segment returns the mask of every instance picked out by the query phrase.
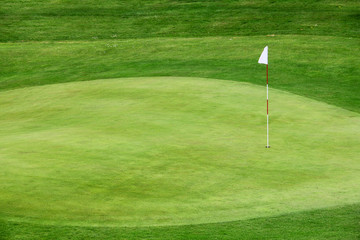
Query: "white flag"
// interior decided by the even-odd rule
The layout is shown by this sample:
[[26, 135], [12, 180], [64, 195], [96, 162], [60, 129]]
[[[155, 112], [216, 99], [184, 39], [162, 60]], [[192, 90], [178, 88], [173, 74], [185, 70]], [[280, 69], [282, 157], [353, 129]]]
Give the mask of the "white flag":
[[263, 64], [268, 64], [268, 46], [266, 46], [263, 51], [259, 59], [258, 63]]

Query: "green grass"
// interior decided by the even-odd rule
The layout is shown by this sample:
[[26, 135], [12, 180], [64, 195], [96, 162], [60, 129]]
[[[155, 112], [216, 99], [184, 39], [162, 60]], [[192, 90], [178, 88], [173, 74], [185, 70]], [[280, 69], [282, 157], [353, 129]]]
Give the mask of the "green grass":
[[269, 45], [270, 50], [269, 74], [270, 86], [319, 100], [360, 113], [360, 97], [358, 93], [360, 89], [358, 82], [360, 59], [356, 53], [360, 51], [359, 39], [338, 37], [298, 36], [288, 36], [262, 37], [218, 37], [214, 38], [156, 39], [121, 40], [86, 42], [24, 43], [14, 43], [0, 44], [0, 53], [4, 60], [0, 62], [0, 89], [10, 89], [28, 86], [40, 85], [63, 82], [122, 77], [173, 76], [202, 77], [243, 81], [263, 85], [265, 84], [265, 67], [256, 63], [265, 44]]
[[10, 41], [85, 40], [164, 37], [247, 36], [274, 34], [303, 34], [310, 35], [358, 37], [360, 28], [359, 19], [359, 2], [355, 0], [339, 1], [333, 1], [293, 0], [289, 1], [255, 0], [236, 1], [232, 0], [216, 1], [160, 0], [150, 1], [128, 0], [124, 1], [114, 0], [101, 1], [95, 0], [78, 1], [64, 0], [45, 1], [41, 0], [24, 0], [20, 1], [2, 0], [0, 15], [1, 24], [0, 41]]
[[311, 239], [355, 239], [360, 237], [360, 207], [359, 204], [340, 207], [288, 214], [279, 216], [263, 218], [258, 218], [240, 221], [211, 224], [188, 225], [182, 226], [149, 227], [133, 228], [97, 227], [59, 226], [12, 222], [13, 221], [0, 223], [0, 228], [3, 232], [3, 239], [21, 239], [25, 240], [36, 239], [72, 239], [77, 240], [84, 239], [124, 239], [171, 240], [192, 239], [196, 240], [235, 239], [282, 239], [286, 240], [291, 239], [302, 239], [306, 240]]
[[[358, 144], [360, 103], [358, 78], [360, 61], [359, 55], [360, 1], [338, 1], [330, 0], [308, 1], [291, 0], [271, 1], [191, 1], [187, 0], [177, 1], [118, 1], [22, 0], [17, 1], [3, 0], [0, 5], [0, 123], [1, 154], [0, 189], [1, 208], [0, 239], [270, 239], [359, 239], [359, 202], [357, 178], [359, 157], [356, 151]], [[178, 198], [151, 211], [151, 207], [140, 208], [128, 216], [144, 218], [161, 210], [168, 212], [158, 218], [147, 219], [147, 224], [182, 223], [209, 223], [202, 224], [154, 227], [139, 227], [139, 219], [132, 219], [128, 224], [138, 226], [124, 228], [124, 215], [108, 213], [117, 207], [116, 202], [103, 197], [119, 187], [120, 182], [110, 183], [119, 168], [114, 168], [111, 163], [120, 151], [131, 153], [130, 149], [119, 149], [114, 143], [125, 143], [116, 130], [121, 122], [111, 122], [105, 113], [124, 121], [134, 115], [123, 116], [113, 110], [120, 102], [102, 85], [97, 91], [110, 93], [105, 99], [100, 94], [86, 98], [86, 91], [100, 82], [84, 82], [77, 85], [50, 85], [43, 88], [24, 88], [31, 86], [109, 78], [175, 76], [223, 79], [251, 83], [257, 86], [228, 81], [237, 86], [251, 86], [252, 93], [263, 99], [265, 94], [259, 85], [264, 85], [264, 66], [256, 63], [264, 45], [269, 45], [270, 59], [271, 143], [278, 141], [279, 149], [271, 148], [269, 154], [285, 151], [288, 156], [273, 157], [272, 161], [260, 165], [258, 159], [245, 157], [252, 153], [240, 150], [260, 135], [262, 139], [255, 143], [263, 148], [264, 129], [255, 128], [248, 139], [237, 139], [240, 148], [229, 148], [232, 142], [215, 139], [213, 143], [204, 135], [202, 140], [207, 144], [193, 145], [188, 154], [176, 149], [191, 159], [190, 152], [200, 159], [215, 159], [217, 154], [226, 153], [247, 159], [248, 168], [253, 161], [258, 162], [258, 176], [249, 176], [238, 168], [214, 169], [214, 164], [203, 164], [197, 175], [179, 180], [179, 185], [167, 191], [159, 189], [153, 193], [162, 199], [178, 193], [183, 208], [190, 200], [182, 193], [200, 188], [191, 195], [193, 207], [199, 204], [202, 196], [208, 203], [196, 209], [200, 212], [209, 207], [209, 213], [198, 214], [194, 211], [182, 218], [178, 208], [173, 205]], [[157, 183], [165, 189], [173, 182], [160, 180], [160, 174], [151, 182], [145, 183], [149, 176], [135, 171], [140, 164], [131, 169], [135, 180], [140, 181], [133, 189], [126, 185], [128, 196], [142, 196], [145, 207], [153, 196], [147, 190], [147, 184]], [[250, 187], [249, 196], [259, 187], [265, 188], [266, 195], [259, 194], [253, 204], [260, 204], [253, 218], [250, 213], [256, 205], [241, 205], [241, 201], [251, 200], [240, 197], [228, 203], [230, 193], [237, 195], [232, 186]], [[189, 136], [210, 126], [212, 120], [221, 122], [227, 119], [209, 119], [197, 129], [191, 128], [189, 119], [197, 119], [197, 112], [192, 110], [190, 116], [183, 107], [178, 116], [188, 116], [184, 121]], [[255, 104], [251, 99], [251, 106], [259, 105], [262, 114], [247, 109], [256, 120], [250, 123], [248, 118], [243, 118], [240, 122], [264, 128], [264, 101]], [[238, 116], [237, 112], [226, 111], [225, 97], [220, 94], [219, 103], [221, 107], [204, 109], [203, 114], [217, 113], [221, 116]], [[210, 172], [219, 178], [208, 180], [202, 185], [186, 187], [186, 181], [196, 180], [203, 172]], [[157, 141], [143, 143], [141, 138], [138, 158], [144, 161], [155, 158], [154, 152], [143, 150]], [[98, 128], [99, 139], [85, 137], [92, 131], [74, 132], [69, 127], [79, 128], [79, 123]], [[141, 118], [134, 119], [131, 133], [150, 126], [140, 124]], [[158, 129], [162, 135], [177, 124], [170, 121], [161, 121], [165, 128]], [[213, 182], [235, 182], [218, 191], [215, 186], [205, 186]], [[215, 154], [208, 156], [200, 149], [213, 144], [222, 149], [207, 150]], [[209, 99], [195, 100], [188, 108], [209, 104]], [[69, 93], [65, 86], [81, 86], [82, 91]], [[212, 85], [215, 80], [196, 79], [196, 84]], [[84, 166], [99, 166], [98, 161], [107, 161], [105, 166], [87, 170]], [[214, 126], [213, 131], [232, 124], [230, 117], [227, 123]], [[94, 120], [97, 113], [97, 119], [117, 127], [112, 129]], [[221, 92], [225, 88], [209, 89], [209, 95]], [[93, 100], [99, 108], [90, 110], [88, 106]], [[171, 111], [164, 111], [164, 120], [173, 116]], [[76, 165], [68, 166], [74, 158], [73, 152], [78, 156]], [[236, 125], [236, 130], [230, 131], [230, 135], [245, 130]], [[175, 168], [172, 177], [180, 176], [181, 169]], [[304, 105], [289, 107], [301, 98]], [[147, 171], [160, 171], [154, 166], [149, 164]], [[170, 151], [169, 157], [176, 158], [180, 153]], [[165, 220], [159, 220], [170, 212], [173, 217]], [[297, 112], [301, 122], [289, 116]], [[272, 179], [274, 174], [284, 173], [280, 179]], [[90, 173], [99, 173], [99, 180], [94, 176], [86, 177]], [[169, 101], [174, 95], [162, 92]], [[304, 151], [310, 144], [314, 146], [311, 151]], [[176, 143], [184, 147], [189, 141]], [[110, 208], [101, 208], [106, 201]], [[116, 136], [113, 143], [108, 134]], [[294, 146], [300, 138], [306, 140]], [[239, 216], [238, 211], [250, 211]], [[206, 187], [210, 192], [199, 193]], [[222, 192], [221, 201], [215, 198]], [[153, 116], [148, 111], [143, 116]], [[195, 96], [198, 89], [191, 89]], [[100, 221], [100, 213], [106, 213]], [[77, 179], [71, 172], [78, 173]]]
[[2, 176], [2, 194], [0, 198], [0, 216], [10, 219], [50, 223], [89, 225], [138, 226], [189, 224], [230, 221], [354, 203], [359, 200], [360, 164], [357, 157], [357, 147], [360, 143], [359, 114], [284, 92], [271, 89], [272, 102], [271, 129], [271, 151], [265, 148], [265, 87], [230, 81], [204, 79], [163, 77], [165, 78], [137, 78], [104, 80], [35, 87], [3, 92], [0, 98], [1, 107], [0, 132]]

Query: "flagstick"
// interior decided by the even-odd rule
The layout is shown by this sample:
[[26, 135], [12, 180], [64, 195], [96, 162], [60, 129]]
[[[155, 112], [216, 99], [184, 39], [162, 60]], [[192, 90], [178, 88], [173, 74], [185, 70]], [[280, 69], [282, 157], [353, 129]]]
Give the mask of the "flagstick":
[[268, 64], [266, 64], [266, 78], [267, 82], [266, 82], [267, 98], [267, 143], [266, 148], [270, 148], [269, 141], [269, 111], [268, 96]]
[[262, 64], [266, 64], [266, 82], [267, 100], [267, 143], [266, 148], [270, 148], [269, 141], [269, 115], [268, 92], [268, 46], [266, 46], [263, 51], [258, 61], [258, 63]]

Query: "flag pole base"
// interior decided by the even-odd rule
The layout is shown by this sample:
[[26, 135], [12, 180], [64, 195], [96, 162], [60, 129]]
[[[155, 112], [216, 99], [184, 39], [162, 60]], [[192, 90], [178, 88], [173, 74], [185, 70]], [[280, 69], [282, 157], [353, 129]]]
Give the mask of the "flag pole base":
[[266, 148], [270, 148], [270, 146], [266, 146]]

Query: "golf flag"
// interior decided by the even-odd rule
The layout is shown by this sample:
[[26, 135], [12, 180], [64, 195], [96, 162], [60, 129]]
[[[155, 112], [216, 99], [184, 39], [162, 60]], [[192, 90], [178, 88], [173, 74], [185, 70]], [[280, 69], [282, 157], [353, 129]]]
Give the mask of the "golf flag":
[[266, 148], [270, 148], [269, 141], [269, 100], [268, 95], [269, 97], [268, 90], [268, 46], [266, 46], [263, 51], [258, 61], [259, 64], [266, 64], [266, 92], [267, 98], [266, 102], [267, 106], [267, 143]]
[[268, 62], [268, 46], [266, 46], [263, 51], [258, 61], [259, 64], [266, 64], [267, 66]]

